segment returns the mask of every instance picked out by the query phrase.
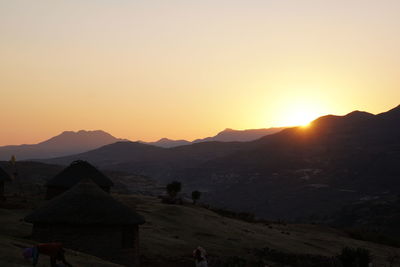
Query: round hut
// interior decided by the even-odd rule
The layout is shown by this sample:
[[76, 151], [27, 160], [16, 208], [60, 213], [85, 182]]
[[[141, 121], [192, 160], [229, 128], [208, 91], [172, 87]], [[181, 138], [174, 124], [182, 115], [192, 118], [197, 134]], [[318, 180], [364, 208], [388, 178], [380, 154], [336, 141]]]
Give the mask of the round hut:
[[106, 192], [109, 193], [112, 185], [113, 187], [113, 182], [106, 176], [96, 168], [92, 165], [85, 161], [79, 160], [71, 163], [68, 167], [63, 170], [53, 178], [46, 183], [47, 190], [46, 191], [46, 200], [51, 199], [61, 194], [71, 188], [78, 183], [84, 178], [89, 178], [93, 180], [96, 184]]
[[9, 174], [0, 167], [0, 201], [4, 201], [5, 199], [4, 190], [5, 186], [5, 182], [10, 181], [11, 181], [11, 178]]
[[54, 198], [32, 213], [25, 217], [25, 221], [33, 223], [32, 238], [40, 242], [62, 242], [65, 247], [91, 254], [107, 260], [128, 266], [139, 266], [139, 226], [145, 222], [144, 218], [127, 206], [114, 199], [111, 195], [106, 193], [89, 179], [84, 179], [71, 189], [59, 196]]

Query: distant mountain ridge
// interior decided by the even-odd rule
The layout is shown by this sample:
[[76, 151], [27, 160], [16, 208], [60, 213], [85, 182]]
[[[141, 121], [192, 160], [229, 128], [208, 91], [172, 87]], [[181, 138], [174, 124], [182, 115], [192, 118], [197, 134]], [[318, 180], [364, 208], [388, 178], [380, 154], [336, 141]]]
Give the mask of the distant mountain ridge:
[[77, 132], [71, 131], [65, 131], [58, 135], [42, 142], [35, 144], [12, 145], [4, 146], [0, 146], [0, 160], [9, 160], [12, 155], [16, 156], [17, 160], [35, 159], [54, 157], [59, 157], [83, 152], [98, 148], [106, 145], [120, 141], [125, 141], [127, 140], [117, 138], [101, 130], [89, 131], [81, 130]]
[[142, 142], [142, 143], [156, 146], [166, 148], [176, 147], [178, 146], [187, 145], [191, 144], [191, 142], [186, 140], [174, 140], [166, 138], [163, 138], [159, 140], [154, 142]]
[[196, 143], [217, 141], [222, 142], [244, 142], [253, 141], [267, 135], [274, 134], [286, 128], [282, 127], [277, 127], [275, 128], [249, 129], [243, 130], [236, 130], [228, 128], [220, 132], [216, 135], [212, 137], [208, 137], [200, 139], [197, 139], [191, 142], [186, 140], [172, 140], [167, 138], [163, 138], [155, 142], [143, 142], [143, 143], [157, 146], [165, 148], [169, 148]]
[[[76, 131], [65, 131], [58, 135], [37, 144], [30, 144], [14, 145], [0, 146], [0, 160], [9, 160], [13, 154], [18, 160], [37, 159], [55, 158], [82, 153], [88, 151], [118, 142], [124, 142], [129, 140], [117, 138], [106, 132], [101, 130], [88, 131], [84, 130]], [[266, 129], [236, 130], [227, 129], [219, 133], [215, 136], [202, 139], [197, 139], [192, 142], [185, 140], [172, 140], [167, 138], [163, 138], [155, 142], [146, 142], [138, 141], [141, 143], [155, 146], [163, 148], [170, 148], [197, 143], [215, 141], [227, 142], [238, 141], [251, 141], [259, 138], [282, 130], [284, 128], [270, 128]]]
[[253, 141], [262, 137], [280, 132], [282, 130], [286, 127], [275, 127], [273, 128], [252, 129], [240, 130], [236, 130], [228, 128], [214, 136], [201, 139], [197, 139], [193, 141], [193, 143], [206, 142], [212, 141], [227, 142], [244, 142]]

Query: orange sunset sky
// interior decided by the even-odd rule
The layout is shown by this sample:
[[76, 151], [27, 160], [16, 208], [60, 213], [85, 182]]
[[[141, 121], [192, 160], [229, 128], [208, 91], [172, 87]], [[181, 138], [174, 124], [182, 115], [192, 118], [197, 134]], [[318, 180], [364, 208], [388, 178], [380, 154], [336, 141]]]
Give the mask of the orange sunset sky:
[[330, 114], [342, 115], [357, 109], [375, 113], [383, 112], [400, 104], [400, 1], [340, 0], [278, 0], [214, 1], [170, 0], [166, 1], [90, 0], [86, 1], [0, 0], [0, 145], [40, 142], [65, 130], [101, 129], [121, 138], [150, 141], [164, 137], [189, 140], [212, 135], [227, 127], [237, 129], [262, 128], [303, 124], [321, 115]]

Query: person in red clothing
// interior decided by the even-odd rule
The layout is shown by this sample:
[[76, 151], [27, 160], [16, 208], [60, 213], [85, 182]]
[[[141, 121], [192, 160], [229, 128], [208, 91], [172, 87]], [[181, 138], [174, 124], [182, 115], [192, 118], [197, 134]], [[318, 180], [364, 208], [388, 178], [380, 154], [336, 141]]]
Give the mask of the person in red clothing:
[[33, 266], [36, 266], [38, 262], [39, 256], [41, 254], [47, 255], [50, 257], [50, 261], [51, 267], [57, 267], [57, 261], [61, 261], [65, 266], [73, 267], [66, 261], [64, 253], [66, 253], [65, 252], [63, 248], [63, 244], [62, 243], [58, 243], [54, 242], [56, 243], [44, 243], [38, 244], [34, 247], [25, 249], [23, 254], [25, 258], [33, 258]]

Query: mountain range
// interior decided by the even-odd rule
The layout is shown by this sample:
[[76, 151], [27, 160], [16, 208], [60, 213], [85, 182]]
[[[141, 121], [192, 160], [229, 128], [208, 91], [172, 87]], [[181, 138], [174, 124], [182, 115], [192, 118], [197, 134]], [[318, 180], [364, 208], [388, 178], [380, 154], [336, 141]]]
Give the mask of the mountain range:
[[[53, 158], [76, 154], [92, 150], [112, 143], [128, 141], [127, 139], [123, 139], [117, 138], [108, 133], [101, 130], [91, 131], [81, 130], [77, 132], [71, 131], [66, 131], [45, 141], [36, 144], [32, 144], [0, 146], [0, 160], [9, 160], [13, 154], [19, 160]], [[163, 138], [155, 142], [140, 142], [144, 144], [153, 145], [159, 147], [168, 148], [197, 143], [211, 141], [220, 141], [224, 142], [235, 141], [249, 141], [257, 139], [263, 136], [276, 133], [284, 128], [271, 128], [269, 129], [261, 129], [239, 130], [226, 129], [215, 136], [202, 139], [198, 139], [192, 142], [184, 140], [172, 140], [167, 138]]]
[[13, 154], [18, 160], [23, 160], [37, 158], [46, 158], [59, 157], [83, 152], [97, 148], [102, 146], [120, 141], [124, 141], [124, 139], [115, 138], [115, 137], [101, 130], [91, 131], [86, 131], [82, 130], [77, 132], [70, 131], [66, 131], [45, 141], [35, 144], [12, 145], [4, 146], [0, 146], [0, 160], [9, 160]]
[[161, 147], [168, 148], [196, 143], [216, 141], [223, 142], [246, 142], [255, 140], [268, 135], [276, 133], [284, 129], [284, 127], [277, 127], [275, 128], [252, 129], [240, 130], [236, 130], [228, 128], [218, 133], [217, 135], [200, 139], [197, 139], [191, 142], [186, 140], [172, 140], [167, 138], [163, 138], [155, 142], [142, 142], [146, 144], [153, 145]]
[[400, 192], [400, 106], [376, 116], [366, 112], [355, 111], [343, 116], [330, 115], [321, 117], [312, 122], [309, 127], [292, 127], [250, 142], [205, 142], [170, 148], [163, 148], [136, 142], [118, 142], [87, 152], [71, 156], [49, 159], [44, 162], [66, 164], [77, 159], [87, 160], [105, 169], [115, 169], [149, 176], [162, 182], [177, 180], [182, 181], [187, 192], [197, 189], [203, 192], [203, 200], [215, 205], [241, 211], [253, 212], [258, 216], [266, 218], [296, 220], [300, 221], [312, 218], [327, 218], [347, 205], [372, 197], [377, 198], [390, 195], [397, 196]]

